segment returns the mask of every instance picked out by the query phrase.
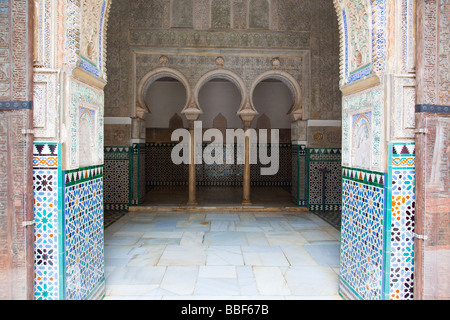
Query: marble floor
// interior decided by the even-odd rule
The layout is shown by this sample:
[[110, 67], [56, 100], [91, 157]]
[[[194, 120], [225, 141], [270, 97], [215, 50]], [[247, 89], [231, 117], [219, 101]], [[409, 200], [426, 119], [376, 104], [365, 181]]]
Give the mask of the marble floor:
[[181, 212], [152, 210], [130, 212], [105, 229], [105, 253], [106, 295], [103, 299], [112, 300], [126, 299], [141, 300], [241, 300], [278, 300], [293, 299], [297, 300], [342, 299], [338, 293], [339, 253], [340, 232], [317, 216], [308, 212], [268, 212], [260, 211], [248, 212], [188, 211]]

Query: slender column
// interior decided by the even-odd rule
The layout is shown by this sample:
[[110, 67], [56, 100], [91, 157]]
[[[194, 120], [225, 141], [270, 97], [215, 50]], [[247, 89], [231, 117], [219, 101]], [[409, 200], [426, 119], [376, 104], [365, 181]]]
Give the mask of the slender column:
[[243, 122], [245, 135], [245, 153], [244, 164], [243, 187], [243, 198], [242, 205], [251, 205], [252, 203], [250, 197], [250, 134], [249, 130], [252, 122], [254, 118], [258, 113], [255, 109], [250, 103], [246, 103], [243, 108], [238, 111], [238, 114]]
[[190, 152], [189, 175], [189, 194], [188, 201], [187, 205], [191, 205], [193, 206], [198, 204], [196, 200], [196, 176], [195, 153], [195, 148], [194, 125], [194, 121], [189, 119], [188, 124], [189, 122], [190, 142], [190, 149], [189, 147]]
[[186, 117], [188, 121], [190, 136], [190, 152], [189, 175], [188, 200], [187, 205], [191, 205], [193, 206], [198, 204], [196, 200], [196, 175], [195, 152], [195, 122], [202, 113], [201, 109], [194, 104], [190, 104], [190, 105], [184, 108], [182, 112]]
[[245, 141], [245, 156], [243, 176], [243, 196], [242, 205], [252, 205], [250, 194], [251, 193], [250, 180], [251, 182], [250, 175], [250, 137], [248, 133], [248, 131], [250, 128], [251, 121], [244, 121]]

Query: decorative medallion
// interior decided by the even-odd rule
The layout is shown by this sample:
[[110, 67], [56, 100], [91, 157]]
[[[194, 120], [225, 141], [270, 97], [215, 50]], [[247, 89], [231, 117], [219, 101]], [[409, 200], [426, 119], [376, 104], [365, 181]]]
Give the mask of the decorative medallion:
[[169, 60], [167, 56], [163, 55], [159, 58], [159, 62], [162, 66], [166, 66], [169, 62]]
[[225, 63], [225, 61], [223, 57], [220, 56], [216, 58], [215, 63], [218, 68], [223, 68]]

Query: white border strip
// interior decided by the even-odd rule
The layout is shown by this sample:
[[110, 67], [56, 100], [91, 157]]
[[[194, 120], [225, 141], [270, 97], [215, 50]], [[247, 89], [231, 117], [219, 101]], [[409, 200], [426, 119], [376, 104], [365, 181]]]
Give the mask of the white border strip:
[[308, 120], [308, 127], [326, 126], [335, 127], [341, 127], [342, 125], [342, 121], [340, 120]]
[[132, 121], [132, 119], [128, 117], [104, 117], [104, 124], [112, 125], [123, 124], [127, 124], [131, 125]]

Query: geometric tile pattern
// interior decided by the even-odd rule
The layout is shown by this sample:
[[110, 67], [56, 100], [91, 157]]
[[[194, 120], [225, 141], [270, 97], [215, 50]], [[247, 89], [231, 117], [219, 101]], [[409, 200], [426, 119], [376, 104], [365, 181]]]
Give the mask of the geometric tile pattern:
[[280, 143], [277, 145], [279, 154], [279, 161], [278, 172], [273, 175], [261, 175], [261, 168], [265, 168], [270, 167], [270, 164], [262, 164], [259, 157], [260, 147], [266, 148], [266, 151], [262, 150], [263, 154], [271, 154], [272, 150], [276, 150], [275, 148], [275, 144], [270, 144], [264, 145], [260, 143], [255, 147], [253, 152], [258, 152], [258, 159], [257, 163], [250, 166], [251, 176], [250, 180], [252, 186], [269, 186], [286, 187], [290, 188], [292, 184], [292, 155], [291, 157], [292, 149], [292, 143]]
[[55, 300], [59, 299], [59, 269], [58, 242], [59, 238], [58, 229], [58, 144], [54, 143], [35, 143], [33, 155], [33, 176], [35, 235], [34, 249], [35, 259], [34, 267], [35, 275], [34, 299], [38, 300]]
[[[378, 183], [369, 183], [357, 177], [349, 178], [344, 175], [342, 193], [341, 249], [340, 276], [341, 286], [345, 285], [347, 291], [351, 291], [356, 298], [367, 300], [378, 300], [383, 298], [383, 262], [384, 212], [385, 208], [384, 197], [384, 186]], [[371, 172], [365, 172], [365, 178], [373, 176]], [[381, 174], [373, 173], [374, 177]]]
[[[137, 205], [141, 204], [142, 200], [145, 195], [146, 183], [145, 176], [146, 162], [145, 164], [146, 156], [146, 146], [144, 143], [138, 144], [136, 143], [131, 146], [130, 169], [130, 205]], [[160, 168], [156, 168], [157, 171]]]
[[64, 172], [66, 182], [64, 186], [64, 274], [65, 278], [64, 299], [69, 300], [76, 300], [87, 299], [104, 280], [104, 269], [103, 206], [103, 166], [96, 166]]
[[[145, 145], [146, 151], [145, 167], [146, 185], [149, 188], [153, 186], [179, 186], [188, 184], [188, 165], [184, 164], [177, 165], [172, 162], [171, 157], [172, 150], [178, 144], [174, 143], [148, 143]], [[242, 186], [243, 176], [243, 155], [239, 144], [234, 145], [234, 164], [227, 164], [226, 159], [227, 145], [223, 144], [218, 147], [223, 150], [223, 164], [208, 164], [204, 161], [200, 164], [196, 164], [196, 181], [198, 186]], [[292, 145], [288, 143], [278, 143], [279, 157], [279, 171], [274, 175], [261, 175], [261, 168], [270, 167], [270, 164], [263, 164], [258, 160], [256, 164], [252, 164], [250, 170], [250, 180], [252, 186], [269, 186], [290, 187], [292, 178]], [[252, 145], [252, 150], [254, 154], [259, 155], [259, 150], [257, 145]], [[211, 144], [202, 144], [203, 151], [208, 146], [213, 147]], [[266, 151], [270, 154], [271, 147], [269, 144]]]
[[[341, 149], [308, 149], [308, 155], [309, 167], [308, 177], [309, 181], [308, 186], [308, 203], [310, 211], [335, 211], [341, 209], [342, 193], [342, 178], [341, 155]], [[325, 187], [323, 183], [325, 177]]]
[[292, 192], [293, 201], [297, 206], [304, 207], [308, 207], [307, 192], [307, 181], [306, 162], [307, 150], [306, 145], [292, 145], [292, 174], [292, 179], [291, 177], [292, 185]]
[[387, 213], [386, 248], [387, 254], [385, 267], [387, 275], [385, 293], [385, 298], [393, 300], [409, 300], [413, 299], [414, 255], [414, 238], [415, 192], [415, 143], [393, 143], [389, 145], [389, 164], [387, 193], [388, 193]]
[[176, 165], [171, 161], [171, 153], [176, 144], [174, 143], [146, 143], [146, 168], [145, 172], [147, 189], [156, 186], [170, 186], [168, 185], [178, 186], [187, 185], [188, 181], [188, 165], [184, 164]]
[[105, 210], [120, 211], [128, 211], [129, 203], [129, 196], [130, 192], [129, 188], [130, 170], [130, 147], [104, 147], [104, 200]]

